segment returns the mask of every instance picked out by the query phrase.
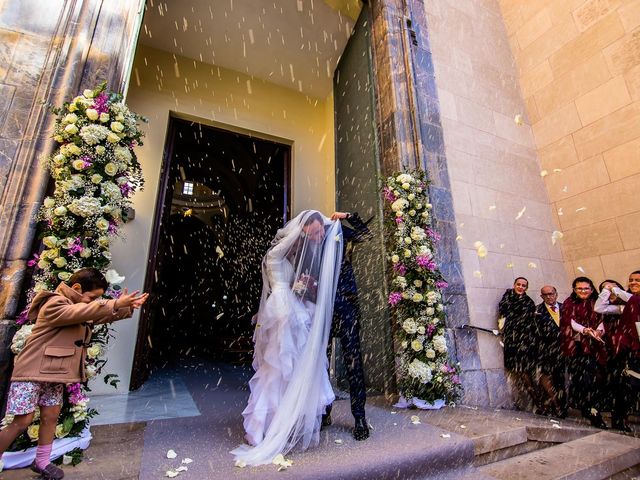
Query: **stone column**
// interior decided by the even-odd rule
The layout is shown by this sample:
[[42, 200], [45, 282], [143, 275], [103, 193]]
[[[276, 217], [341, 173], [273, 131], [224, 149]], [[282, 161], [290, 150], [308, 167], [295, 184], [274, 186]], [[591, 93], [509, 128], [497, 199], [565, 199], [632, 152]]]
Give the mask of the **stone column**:
[[461, 364], [463, 385], [470, 390], [487, 389], [486, 380], [477, 372], [481, 369], [476, 332], [460, 328], [469, 323], [469, 312], [458, 246], [453, 204], [445, 151], [439, 104], [423, 0], [375, 0], [371, 2], [373, 11], [373, 33], [374, 67], [377, 86], [379, 136], [382, 171], [383, 176], [397, 170], [419, 168], [426, 171], [431, 184], [429, 192], [433, 206], [434, 228], [443, 236], [437, 248], [437, 261], [449, 285], [444, 294], [447, 305], [447, 336], [450, 349]]
[[[109, 89], [122, 91], [126, 86], [142, 14], [144, 2], [127, 0], [23, 0], [18, 2], [5, 2], [0, 8], [0, 135], [0, 280], [0, 378], [4, 380], [8, 377], [11, 361], [8, 346], [13, 335], [16, 316], [26, 287], [27, 262], [35, 248], [36, 223], [34, 219], [46, 191], [49, 178], [39, 159], [56, 147], [50, 137], [54, 119], [44, 104], [58, 105], [106, 79]], [[0, 394], [6, 385], [0, 384]]]

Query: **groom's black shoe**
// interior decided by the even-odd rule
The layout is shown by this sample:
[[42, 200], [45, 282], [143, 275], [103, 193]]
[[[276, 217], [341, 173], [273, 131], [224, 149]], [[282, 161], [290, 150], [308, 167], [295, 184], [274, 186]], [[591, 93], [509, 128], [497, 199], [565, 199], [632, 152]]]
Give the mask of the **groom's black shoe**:
[[355, 422], [355, 426], [353, 430], [353, 436], [357, 441], [365, 440], [369, 437], [370, 433], [368, 425], [365, 418], [361, 417], [362, 418], [356, 418]]
[[322, 415], [321, 426], [321, 430], [324, 428], [329, 426], [332, 425], [332, 420], [331, 413], [327, 413]]

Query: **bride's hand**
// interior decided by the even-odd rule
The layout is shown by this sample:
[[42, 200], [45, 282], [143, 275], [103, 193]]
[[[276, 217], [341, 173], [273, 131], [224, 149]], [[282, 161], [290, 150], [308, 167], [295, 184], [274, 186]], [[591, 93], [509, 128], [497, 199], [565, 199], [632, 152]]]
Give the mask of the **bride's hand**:
[[344, 212], [334, 212], [330, 217], [332, 221], [334, 221], [344, 219], [348, 217], [348, 214]]

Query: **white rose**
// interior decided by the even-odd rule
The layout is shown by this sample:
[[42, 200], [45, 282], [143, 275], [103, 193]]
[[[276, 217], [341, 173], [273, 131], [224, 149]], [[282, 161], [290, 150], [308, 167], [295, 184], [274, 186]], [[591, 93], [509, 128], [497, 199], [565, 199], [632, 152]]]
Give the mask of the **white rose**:
[[106, 149], [104, 146], [100, 145], [99, 145], [97, 146], [96, 146], [95, 150], [98, 155], [101, 155], [105, 153]]
[[92, 255], [91, 249], [85, 248], [80, 252], [80, 256], [85, 259], [91, 257]]
[[40, 259], [37, 264], [39, 268], [44, 269], [48, 267], [48, 262], [44, 259]]
[[88, 119], [94, 121], [98, 119], [99, 117], [98, 111], [92, 108], [90, 108], [85, 111]]
[[398, 263], [399, 261], [400, 260], [398, 255], [394, 254], [395, 255], [392, 255], [391, 259], [393, 263]]
[[114, 163], [110, 162], [105, 165], [104, 169], [106, 174], [113, 176], [118, 173], [118, 168]]
[[421, 335], [424, 335], [426, 331], [425, 327], [423, 326], [419, 326], [417, 330], [417, 333]]
[[67, 114], [63, 119], [63, 122], [69, 124], [74, 124], [78, 119], [77, 115], [72, 113], [69, 113], [71, 114]]
[[415, 351], [417, 352], [422, 350], [423, 348], [423, 346], [421, 342], [417, 340], [413, 340], [411, 343], [411, 348]]
[[415, 195], [412, 193], [410, 193], [407, 198], [411, 201], [415, 199]]
[[71, 134], [76, 134], [78, 131], [78, 129], [76, 125], [74, 124], [69, 124], [64, 129], [66, 133]]
[[423, 301], [423, 295], [419, 293], [416, 293], [412, 296], [412, 300], [417, 303]]
[[58, 278], [63, 281], [68, 281], [72, 274], [69, 272], [61, 272], [59, 273], [58, 274]]
[[412, 250], [406, 249], [404, 251], [404, 257], [407, 258], [411, 257], [411, 251]]
[[410, 184], [407, 182], [408, 183], [404, 183], [403, 182], [402, 187], [404, 190], [408, 190], [410, 188]]
[[94, 184], [98, 184], [102, 181], [103, 177], [101, 175], [97, 174], [93, 174], [91, 177], [91, 182]]
[[408, 245], [412, 243], [412, 239], [409, 237], [405, 237], [404, 240], [404, 242]]
[[87, 348], [86, 353], [87, 351], [87, 356], [92, 359], [93, 359], [101, 355], [102, 351], [101, 347], [98, 345], [92, 345], [91, 347]]
[[64, 267], [67, 263], [67, 260], [63, 257], [58, 257], [54, 259], [53, 262], [56, 266], [60, 268]]
[[422, 287], [423, 283], [421, 280], [414, 280], [414, 286], [418, 287], [418, 288]]
[[40, 426], [38, 425], [30, 425], [27, 429], [27, 435], [28, 435], [30, 439], [34, 441], [38, 439], [39, 435], [39, 430]]
[[101, 113], [99, 119], [100, 117], [100, 122], [105, 123], [109, 121], [110, 117], [108, 113]]
[[44, 201], [44, 206], [47, 208], [51, 208], [55, 205], [55, 201], [53, 198], [49, 197], [46, 197]]
[[89, 99], [94, 97], [94, 93], [93, 90], [87, 89], [86, 88], [83, 92], [83, 96]]
[[121, 123], [117, 121], [113, 122], [112, 122], [110, 126], [112, 131], [116, 133], [121, 133], [124, 129], [124, 125]]
[[116, 143], [120, 141], [120, 137], [116, 134], [112, 132], [108, 134], [106, 140], [110, 143]]
[[54, 214], [57, 216], [62, 216], [66, 215], [67, 211], [66, 207], [62, 206], [58, 206], [54, 211]]
[[427, 349], [425, 352], [427, 358], [432, 359], [434, 359], [436, 355], [435, 351], [432, 349]]
[[72, 165], [74, 169], [79, 170], [79, 171], [84, 169], [85, 162], [83, 160], [77, 159], [72, 162]]
[[53, 236], [47, 236], [43, 238], [43, 244], [49, 248], [54, 248], [58, 245], [58, 241], [57, 237]]
[[96, 221], [96, 227], [100, 230], [104, 231], [108, 230], [109, 226], [109, 223], [106, 219], [102, 218], [101, 218]]
[[53, 157], [53, 163], [57, 166], [61, 166], [65, 164], [66, 158], [65, 156], [61, 154], [58, 154]]

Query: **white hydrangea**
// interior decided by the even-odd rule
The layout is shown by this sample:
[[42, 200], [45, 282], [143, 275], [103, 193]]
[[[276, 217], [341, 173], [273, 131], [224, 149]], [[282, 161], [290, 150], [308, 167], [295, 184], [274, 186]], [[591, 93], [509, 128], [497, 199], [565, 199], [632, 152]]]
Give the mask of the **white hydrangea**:
[[406, 278], [402, 276], [397, 276], [399, 277], [394, 278], [393, 282], [398, 286], [403, 289], [406, 288], [407, 284]]
[[22, 351], [26, 343], [27, 339], [31, 333], [34, 325], [32, 324], [25, 324], [16, 332], [12, 340], [11, 349], [12, 352], [17, 355]]
[[412, 318], [408, 318], [403, 322], [402, 327], [408, 334], [414, 334], [417, 332], [418, 326], [414, 319]]
[[411, 175], [404, 173], [405, 174], [401, 174], [396, 177], [396, 182], [400, 184], [408, 183], [412, 183], [414, 179]]
[[412, 377], [419, 380], [420, 382], [425, 384], [429, 382], [432, 378], [432, 372], [428, 365], [418, 359], [414, 359], [408, 366], [408, 374]]
[[93, 124], [89, 124], [81, 128], [79, 134], [82, 139], [89, 145], [95, 145], [99, 143], [106, 138], [110, 131], [107, 127], [100, 125]]
[[102, 195], [106, 197], [112, 201], [116, 201], [121, 199], [122, 197], [120, 189], [115, 183], [111, 182], [104, 182], [101, 186], [101, 191]]
[[67, 180], [61, 182], [61, 186], [64, 190], [68, 191], [72, 191], [77, 190], [84, 187], [85, 185], [83, 176], [78, 174], [73, 175]]
[[90, 217], [98, 214], [102, 211], [100, 199], [93, 197], [82, 196], [81, 198], [73, 200], [71, 204], [67, 207], [71, 212], [79, 216], [84, 217]]
[[391, 207], [394, 212], [400, 212], [404, 210], [405, 208], [409, 206], [409, 202], [405, 199], [403, 198], [399, 198], [392, 203]]
[[438, 299], [438, 293], [434, 291], [429, 291], [427, 294], [427, 301], [430, 303], [435, 303]]
[[423, 240], [426, 236], [424, 229], [419, 227], [414, 226], [412, 229], [411, 234], [411, 238], [416, 241], [418, 241]]
[[132, 160], [132, 156], [129, 148], [122, 146], [116, 146], [114, 149], [114, 155], [117, 161], [125, 164], [129, 164]]
[[437, 335], [433, 337], [433, 345], [436, 351], [440, 353], [445, 353], [447, 352], [447, 348], [446, 341], [444, 337], [445, 336]]

